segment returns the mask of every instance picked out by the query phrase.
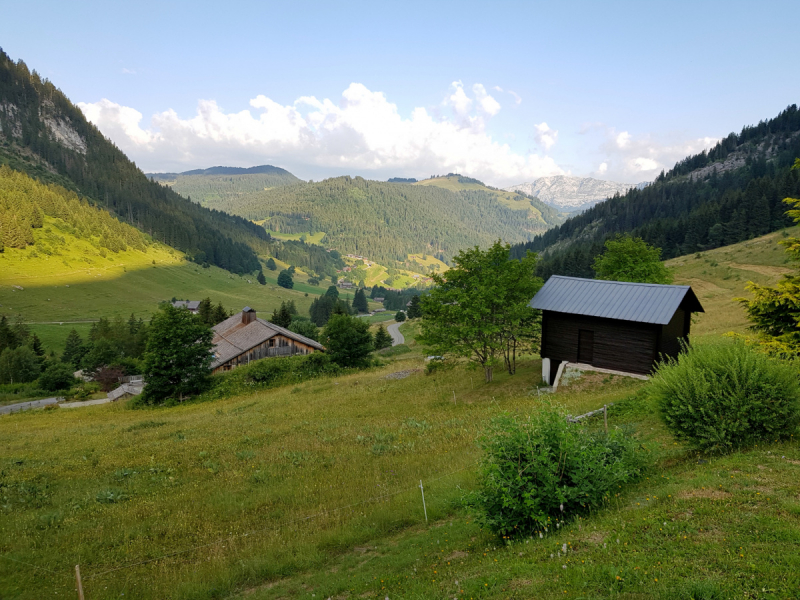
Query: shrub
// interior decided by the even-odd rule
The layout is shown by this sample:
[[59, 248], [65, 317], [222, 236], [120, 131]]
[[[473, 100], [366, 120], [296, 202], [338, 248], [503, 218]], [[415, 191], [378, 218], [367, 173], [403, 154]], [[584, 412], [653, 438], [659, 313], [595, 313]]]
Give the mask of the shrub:
[[584, 428], [567, 422], [564, 412], [545, 406], [539, 413], [527, 419], [507, 414], [493, 419], [488, 431], [480, 440], [484, 454], [479, 474], [479, 487], [469, 500], [484, 525], [498, 535], [524, 535], [547, 529], [575, 516], [603, 506], [622, 485], [638, 478], [644, 465], [635, 440], [623, 430], [615, 429], [608, 433], [588, 431]]
[[707, 452], [726, 452], [760, 441], [787, 437], [795, 432], [800, 421], [800, 390], [794, 369], [787, 364], [758, 352], [741, 342], [693, 346], [674, 360], [669, 360], [658, 367], [650, 386], [650, 394], [656, 401], [668, 429], [679, 439], [687, 442], [694, 448]]
[[72, 366], [60, 362], [56, 363], [55, 362], [48, 365], [44, 372], [39, 376], [38, 383], [40, 388], [47, 391], [52, 392], [69, 389], [77, 381], [73, 375], [73, 370]]

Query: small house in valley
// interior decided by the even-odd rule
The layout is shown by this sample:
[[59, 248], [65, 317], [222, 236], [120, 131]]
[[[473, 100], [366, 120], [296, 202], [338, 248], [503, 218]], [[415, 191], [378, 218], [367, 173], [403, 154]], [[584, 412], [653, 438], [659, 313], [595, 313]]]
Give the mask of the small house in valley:
[[172, 304], [175, 308], [185, 308], [189, 310], [193, 314], [198, 314], [199, 308], [201, 301], [193, 301], [179, 300], [177, 301], [173, 301]]
[[542, 338], [541, 349], [543, 378], [549, 385], [554, 381], [559, 365], [563, 362], [579, 363], [601, 368], [645, 375], [650, 373], [657, 362], [664, 357], [676, 357], [689, 336], [692, 312], [705, 312], [690, 286], [647, 284], [552, 276], [531, 301], [529, 306], [542, 311]]
[[211, 368], [214, 373], [226, 371], [254, 360], [279, 356], [290, 356], [298, 354], [308, 354], [318, 351], [324, 351], [324, 347], [316, 341], [257, 317], [256, 310], [246, 306], [241, 312], [232, 316], [213, 327], [213, 359]]

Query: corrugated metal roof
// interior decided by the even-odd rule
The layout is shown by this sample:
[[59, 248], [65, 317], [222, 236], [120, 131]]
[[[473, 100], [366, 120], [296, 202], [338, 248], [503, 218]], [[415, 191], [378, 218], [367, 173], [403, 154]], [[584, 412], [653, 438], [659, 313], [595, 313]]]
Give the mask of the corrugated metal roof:
[[702, 307], [690, 286], [648, 284], [586, 279], [552, 275], [528, 305], [532, 308], [557, 312], [655, 324], [667, 324], [680, 306], [686, 301], [684, 309], [695, 312], [704, 312]]

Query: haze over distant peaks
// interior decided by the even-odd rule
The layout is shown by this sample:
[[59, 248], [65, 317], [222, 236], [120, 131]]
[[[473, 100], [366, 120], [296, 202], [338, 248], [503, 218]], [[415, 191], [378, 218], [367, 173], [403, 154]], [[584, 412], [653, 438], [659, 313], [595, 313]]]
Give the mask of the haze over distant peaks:
[[205, 169], [197, 169], [179, 173], [146, 173], [147, 177], [157, 180], [173, 180], [179, 176], [206, 175], [204, 176], [221, 175], [247, 175], [260, 174], [289, 176], [294, 177], [291, 173], [284, 169], [269, 165], [262, 165], [247, 168], [216, 166]]
[[641, 188], [647, 185], [647, 182], [637, 184], [627, 183], [619, 183], [587, 177], [578, 177], [559, 175], [548, 177], [539, 178], [528, 183], [524, 183], [506, 188], [507, 191], [519, 191], [538, 198], [547, 204], [563, 211], [570, 212], [582, 211], [618, 193], [623, 194], [631, 188]]

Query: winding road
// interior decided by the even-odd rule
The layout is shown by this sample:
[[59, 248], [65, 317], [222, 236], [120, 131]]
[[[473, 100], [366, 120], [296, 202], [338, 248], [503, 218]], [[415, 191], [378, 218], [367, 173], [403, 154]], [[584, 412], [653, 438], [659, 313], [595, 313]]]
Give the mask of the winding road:
[[392, 338], [392, 346], [396, 346], [404, 343], [405, 340], [403, 334], [399, 332], [399, 328], [402, 323], [393, 323], [386, 328], [388, 332]]

